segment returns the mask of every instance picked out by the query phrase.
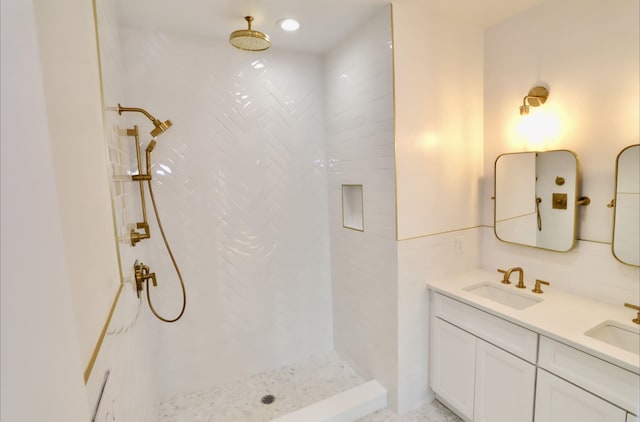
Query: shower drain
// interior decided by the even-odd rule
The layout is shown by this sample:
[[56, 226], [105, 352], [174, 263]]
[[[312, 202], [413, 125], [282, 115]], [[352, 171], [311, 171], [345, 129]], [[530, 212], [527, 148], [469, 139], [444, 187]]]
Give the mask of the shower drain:
[[271, 404], [275, 401], [275, 397], [273, 395], [269, 394], [267, 395], [266, 395], [261, 398], [261, 402], [264, 404]]

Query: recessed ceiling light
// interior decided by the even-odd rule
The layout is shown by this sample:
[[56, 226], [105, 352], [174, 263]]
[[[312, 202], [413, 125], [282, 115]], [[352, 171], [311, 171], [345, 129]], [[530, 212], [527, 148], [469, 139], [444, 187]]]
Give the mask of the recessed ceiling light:
[[282, 19], [281, 19], [277, 22], [281, 29], [285, 31], [295, 31], [299, 29], [300, 28], [300, 24], [296, 19], [292, 18], [284, 18]]

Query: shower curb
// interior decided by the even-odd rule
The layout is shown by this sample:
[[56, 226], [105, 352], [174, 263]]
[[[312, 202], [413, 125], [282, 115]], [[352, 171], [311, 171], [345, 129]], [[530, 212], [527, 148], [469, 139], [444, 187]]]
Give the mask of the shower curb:
[[277, 418], [271, 420], [271, 422], [298, 422], [302, 421], [313, 422], [349, 422], [357, 420], [377, 411], [387, 407], [387, 392], [385, 388], [376, 381], [370, 381], [303, 408]]

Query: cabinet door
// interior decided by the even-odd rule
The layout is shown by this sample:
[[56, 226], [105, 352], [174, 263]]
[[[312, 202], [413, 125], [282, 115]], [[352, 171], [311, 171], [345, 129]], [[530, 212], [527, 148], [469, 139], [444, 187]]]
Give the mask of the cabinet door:
[[478, 338], [476, 348], [476, 371], [474, 417], [474, 422], [529, 422], [533, 421], [533, 415], [536, 369], [533, 365]]
[[624, 422], [626, 418], [626, 412], [619, 408], [543, 370], [539, 368], [537, 378], [537, 383], [535, 413], [535, 422], [565, 422], [569, 421], [592, 422]]
[[431, 361], [430, 365], [431, 379], [431, 387], [439, 398], [447, 405], [452, 407], [454, 411], [470, 421], [473, 417], [476, 337], [446, 322], [434, 317], [432, 321], [431, 346]]
[[640, 418], [630, 413], [627, 413], [627, 415], [626, 422], [640, 422]]

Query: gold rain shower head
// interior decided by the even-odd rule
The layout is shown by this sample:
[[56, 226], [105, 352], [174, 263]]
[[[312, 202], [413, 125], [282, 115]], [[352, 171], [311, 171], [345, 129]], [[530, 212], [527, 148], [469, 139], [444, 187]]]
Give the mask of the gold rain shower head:
[[162, 122], [146, 111], [146, 110], [139, 108], [122, 107], [119, 103], [118, 106], [118, 112], [120, 116], [124, 112], [139, 112], [143, 114], [153, 122], [155, 128], [150, 132], [151, 136], [155, 138], [169, 129], [172, 125], [171, 121], [169, 120]]
[[248, 29], [235, 31], [230, 34], [229, 41], [231, 45], [239, 49], [247, 51], [262, 51], [266, 50], [271, 46], [271, 42], [269, 36], [259, 31], [252, 30], [251, 26], [254, 19], [252, 16], [246, 16], [245, 19], [248, 24]]

